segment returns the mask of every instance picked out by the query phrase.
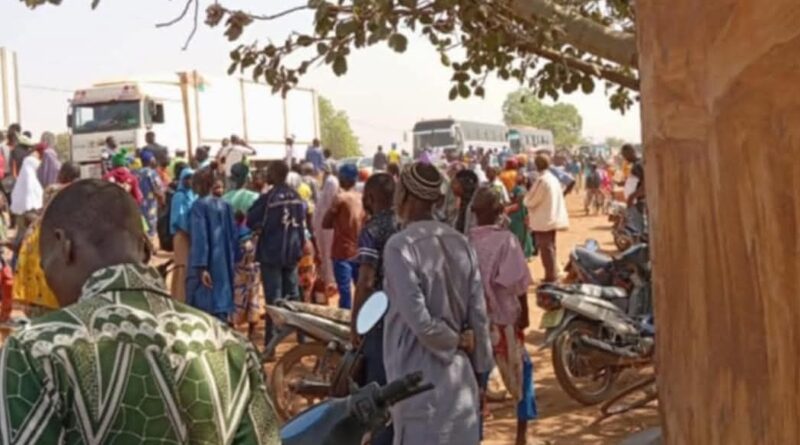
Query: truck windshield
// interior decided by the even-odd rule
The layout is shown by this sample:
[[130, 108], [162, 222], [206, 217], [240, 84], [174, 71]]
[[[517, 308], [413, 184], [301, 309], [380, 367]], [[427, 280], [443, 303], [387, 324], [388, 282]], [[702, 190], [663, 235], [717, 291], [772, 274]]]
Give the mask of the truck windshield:
[[96, 132], [124, 130], [138, 128], [140, 125], [140, 101], [121, 101], [109, 103], [78, 105], [74, 107], [73, 122], [73, 134], [79, 134]]

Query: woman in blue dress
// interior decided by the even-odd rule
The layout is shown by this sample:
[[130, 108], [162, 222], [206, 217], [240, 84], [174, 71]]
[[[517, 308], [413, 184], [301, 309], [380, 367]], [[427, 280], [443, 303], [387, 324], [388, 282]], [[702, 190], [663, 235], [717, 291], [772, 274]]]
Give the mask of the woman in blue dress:
[[156, 170], [156, 159], [152, 152], [148, 150], [143, 150], [140, 155], [142, 166], [137, 173], [140, 188], [143, 198], [140, 208], [143, 216], [147, 224], [147, 230], [148, 236], [152, 237], [156, 235], [159, 204], [164, 200], [164, 189], [159, 176]]

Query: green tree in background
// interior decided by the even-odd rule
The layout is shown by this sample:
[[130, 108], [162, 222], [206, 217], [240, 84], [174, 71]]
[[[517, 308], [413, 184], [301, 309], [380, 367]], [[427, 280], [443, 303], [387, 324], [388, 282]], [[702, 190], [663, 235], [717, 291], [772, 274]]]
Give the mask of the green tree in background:
[[344, 111], [336, 110], [329, 99], [319, 96], [319, 107], [321, 131], [321, 142], [323, 147], [331, 150], [334, 157], [338, 159], [361, 155], [358, 138], [354, 133], [350, 125], [348, 116]]
[[618, 149], [627, 142], [626, 140], [618, 137], [610, 136], [612, 137], [607, 137], [605, 140], [605, 144], [609, 147], [613, 149]]
[[542, 103], [540, 99], [529, 90], [519, 90], [509, 94], [503, 106], [503, 113], [506, 126], [519, 125], [551, 130], [554, 135], [556, 147], [570, 147], [581, 142], [582, 118], [575, 105], [559, 103], [551, 106]]

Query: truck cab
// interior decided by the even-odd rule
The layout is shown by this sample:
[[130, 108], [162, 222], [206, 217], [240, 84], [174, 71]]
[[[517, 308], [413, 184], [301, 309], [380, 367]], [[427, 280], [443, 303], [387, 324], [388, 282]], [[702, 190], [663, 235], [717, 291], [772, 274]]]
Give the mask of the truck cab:
[[106, 138], [112, 135], [117, 142], [118, 148], [127, 150], [132, 153], [139, 147], [145, 146], [145, 134], [156, 124], [164, 123], [163, 103], [146, 96], [134, 82], [124, 84], [101, 86], [90, 89], [77, 91], [74, 95], [68, 117], [68, 125], [71, 130], [71, 150], [72, 160], [80, 165], [83, 177], [100, 177]]

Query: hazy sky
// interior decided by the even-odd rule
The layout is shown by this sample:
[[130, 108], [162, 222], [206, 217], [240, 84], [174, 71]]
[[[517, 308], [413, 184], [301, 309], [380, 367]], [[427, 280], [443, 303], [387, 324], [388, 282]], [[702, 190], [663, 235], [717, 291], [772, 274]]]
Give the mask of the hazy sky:
[[[102, 0], [98, 9], [91, 12], [89, 0], [66, 0], [60, 7], [46, 6], [30, 11], [19, 0], [4, 0], [0, 9], [0, 46], [15, 50], [18, 54], [24, 126], [36, 133], [45, 130], [64, 131], [69, 93], [49, 90], [74, 90], [102, 80], [196, 69], [213, 75], [224, 73], [229, 63], [228, 54], [233, 45], [222, 35], [223, 28], [210, 29], [202, 23], [187, 52], [180, 49], [192, 26], [189, 19], [170, 28], [155, 29], [155, 24], [176, 17], [185, 2], [176, 0]], [[399, 56], [383, 44], [354, 53], [350, 59], [348, 75], [341, 77], [334, 76], [328, 66], [319, 66], [300, 82], [305, 86], [315, 88], [323, 95], [331, 99], [337, 108], [345, 110], [366, 151], [371, 152], [377, 144], [402, 143], [404, 131], [408, 133], [416, 120], [448, 117], [497, 123], [502, 121], [501, 107], [507, 93], [519, 87], [516, 82], [491, 79], [487, 84], [486, 99], [448, 101], [451, 72], [439, 63], [437, 54], [427, 42], [413, 37], [405, 54]], [[617, 136], [632, 141], [640, 141], [640, 126], [638, 106], [623, 116], [610, 110], [601, 87], [589, 97], [578, 93], [561, 99], [577, 106], [584, 119], [584, 135], [599, 141], [608, 136]], [[299, 14], [249, 30], [240, 41], [248, 43], [256, 39], [263, 41], [270, 37], [280, 42], [292, 30], [308, 32], [312, 25], [310, 14]], [[261, 4], [260, 13], [274, 13], [295, 3], [283, 0], [266, 2], [227, 0], [226, 5], [244, 7]]]

